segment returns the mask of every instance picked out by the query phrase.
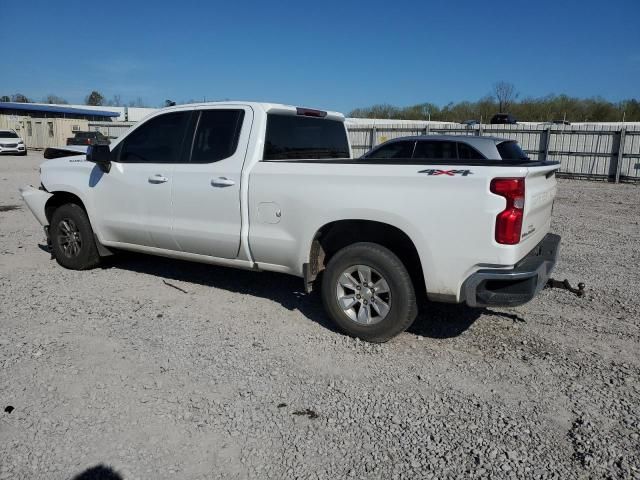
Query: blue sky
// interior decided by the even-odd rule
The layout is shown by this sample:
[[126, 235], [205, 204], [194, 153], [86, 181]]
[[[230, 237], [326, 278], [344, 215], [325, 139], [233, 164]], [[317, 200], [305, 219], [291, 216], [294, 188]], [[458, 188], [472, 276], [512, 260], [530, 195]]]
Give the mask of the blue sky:
[[640, 0], [603, 0], [419, 1], [262, 1], [196, 1], [180, 0], [83, 2], [5, 1], [0, 9], [0, 42], [11, 61], [0, 66], [0, 95], [20, 92], [38, 100], [51, 92], [78, 104], [94, 88], [108, 97], [119, 93], [125, 102], [138, 97], [155, 107], [166, 99], [233, 99], [273, 101], [345, 111], [379, 102], [403, 106], [427, 101], [442, 105], [452, 101], [475, 100], [491, 92], [492, 85], [501, 79], [514, 83], [521, 97], [561, 93], [582, 97], [601, 96], [613, 100], [640, 96]]

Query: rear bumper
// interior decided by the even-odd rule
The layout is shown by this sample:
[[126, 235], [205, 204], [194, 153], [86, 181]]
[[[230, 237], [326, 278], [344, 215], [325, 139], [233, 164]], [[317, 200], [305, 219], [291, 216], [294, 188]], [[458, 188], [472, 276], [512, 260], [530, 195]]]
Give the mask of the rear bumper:
[[496, 306], [514, 306], [521, 305], [533, 299], [545, 285], [556, 263], [559, 250], [560, 239], [559, 235], [548, 233], [537, 246], [511, 269], [506, 270], [498, 269], [486, 269], [480, 270], [468, 277], [463, 284], [461, 293], [462, 299], [471, 307]]

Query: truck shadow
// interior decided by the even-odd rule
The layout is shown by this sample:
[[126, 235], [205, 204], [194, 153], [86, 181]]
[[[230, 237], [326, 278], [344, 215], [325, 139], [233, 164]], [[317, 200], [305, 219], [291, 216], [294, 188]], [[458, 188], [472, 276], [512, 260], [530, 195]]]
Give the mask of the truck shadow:
[[289, 275], [270, 272], [259, 272], [211, 265], [130, 252], [118, 252], [116, 256], [106, 258], [102, 268], [116, 268], [156, 276], [170, 283], [174, 281], [182, 283], [174, 285], [160, 284], [160, 288], [176, 287], [189, 291], [189, 284], [205, 286], [268, 299], [278, 303], [288, 310], [298, 310], [309, 319], [332, 331], [338, 331], [325, 315], [320, 297], [315, 291], [310, 294], [304, 292], [302, 279]]
[[437, 339], [444, 339], [457, 337], [463, 333], [472, 326], [475, 321], [482, 315], [483, 309], [475, 308], [471, 308], [463, 304], [447, 304], [424, 301], [421, 306], [419, 316], [407, 331], [413, 334], [425, 337]]
[[[258, 272], [215, 266], [128, 252], [124, 252], [107, 259], [102, 268], [116, 268], [156, 276], [167, 281], [184, 282], [178, 287], [188, 290], [188, 284], [207, 286], [259, 297], [275, 301], [288, 310], [298, 310], [306, 317], [327, 329], [336, 332], [336, 328], [325, 314], [317, 287], [311, 294], [304, 293], [302, 279], [288, 275], [269, 272]], [[408, 330], [409, 333], [431, 338], [444, 339], [456, 337], [465, 332], [486, 310], [459, 305], [423, 302], [418, 318]], [[493, 315], [509, 315], [491, 311]], [[169, 288], [173, 285], [162, 285], [162, 288]]]
[[123, 480], [123, 477], [117, 472], [110, 467], [101, 464], [90, 468], [74, 476], [72, 480]]

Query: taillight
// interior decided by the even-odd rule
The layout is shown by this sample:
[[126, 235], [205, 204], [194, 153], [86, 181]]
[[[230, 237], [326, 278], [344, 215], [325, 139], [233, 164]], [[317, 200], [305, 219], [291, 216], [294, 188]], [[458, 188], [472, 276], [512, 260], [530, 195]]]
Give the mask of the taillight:
[[506, 199], [506, 208], [496, 216], [495, 239], [497, 243], [511, 245], [519, 243], [521, 234], [525, 199], [525, 178], [496, 178], [491, 181], [490, 188], [491, 192]]

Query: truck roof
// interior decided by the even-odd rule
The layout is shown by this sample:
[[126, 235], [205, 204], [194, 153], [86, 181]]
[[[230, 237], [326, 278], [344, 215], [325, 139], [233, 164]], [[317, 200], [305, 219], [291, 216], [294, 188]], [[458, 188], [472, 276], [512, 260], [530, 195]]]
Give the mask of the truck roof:
[[256, 110], [260, 110], [269, 113], [296, 114], [298, 109], [301, 108], [326, 112], [325, 118], [335, 120], [344, 121], [345, 117], [342, 113], [309, 107], [296, 106], [284, 104], [267, 102], [241, 101], [243, 100], [230, 101], [203, 102], [177, 105], [160, 109], [160, 111], [168, 111], [210, 106], [228, 106], [241, 105], [248, 106]]

